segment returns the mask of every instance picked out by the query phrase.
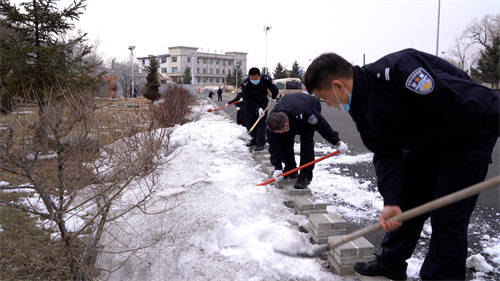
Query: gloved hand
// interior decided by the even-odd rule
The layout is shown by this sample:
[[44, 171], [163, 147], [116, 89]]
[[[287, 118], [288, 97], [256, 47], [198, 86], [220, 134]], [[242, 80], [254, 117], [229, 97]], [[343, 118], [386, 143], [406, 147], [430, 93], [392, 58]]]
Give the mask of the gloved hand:
[[339, 152], [344, 153], [349, 152], [349, 148], [348, 148], [347, 144], [342, 141], [338, 141], [340, 142], [337, 144], [336, 148]]
[[261, 108], [259, 108], [258, 111], [259, 117], [265, 116], [263, 115], [265, 114], [263, 109]]
[[225, 103], [227, 104], [223, 105], [227, 107], [228, 105], [228, 103]]
[[237, 107], [236, 110], [238, 111], [242, 108], [239, 107]]
[[272, 177], [275, 179], [275, 182], [278, 182], [282, 180], [283, 178], [284, 177], [280, 175], [284, 172], [281, 170], [275, 170]]
[[239, 98], [241, 99], [238, 101], [243, 102], [243, 98]]

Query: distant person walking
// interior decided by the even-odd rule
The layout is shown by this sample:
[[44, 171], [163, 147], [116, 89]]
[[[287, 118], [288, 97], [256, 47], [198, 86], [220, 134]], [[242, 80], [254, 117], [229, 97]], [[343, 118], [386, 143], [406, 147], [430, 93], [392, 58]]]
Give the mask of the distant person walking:
[[222, 101], [222, 89], [219, 87], [217, 91], [218, 99], [218, 101]]
[[213, 91], [209, 91], [209, 95], [208, 96], [210, 99], [211, 101], [214, 95], [214, 92]]

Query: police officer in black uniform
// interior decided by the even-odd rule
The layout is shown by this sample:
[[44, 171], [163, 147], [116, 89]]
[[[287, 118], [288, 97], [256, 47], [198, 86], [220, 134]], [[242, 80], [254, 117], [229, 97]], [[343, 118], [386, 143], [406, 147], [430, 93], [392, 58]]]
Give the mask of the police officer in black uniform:
[[246, 146], [256, 146], [255, 151], [263, 151], [266, 140], [265, 134], [266, 132], [266, 127], [265, 122], [267, 113], [263, 111], [268, 106], [268, 90], [271, 91], [273, 101], [275, 101], [278, 94], [278, 88], [272, 83], [272, 79], [266, 75], [261, 75], [258, 68], [253, 67], [249, 71], [249, 76], [242, 84], [242, 94], [246, 109], [246, 113], [245, 122], [251, 127], [260, 116], [264, 116], [251, 133], [252, 139]]
[[[332, 129], [328, 123], [321, 115], [321, 106], [319, 100], [315, 97], [311, 95], [303, 93], [295, 93], [284, 96], [274, 107], [267, 121], [267, 136], [269, 144], [270, 160], [275, 168], [274, 178], [277, 182], [282, 179], [281, 174], [283, 170], [282, 162], [285, 164], [285, 172], [296, 168], [296, 164], [294, 154], [294, 140], [296, 135], [300, 135], [300, 166], [314, 160], [314, 132], [317, 131], [328, 141], [334, 145], [340, 145], [338, 133]], [[306, 188], [312, 179], [313, 175], [314, 164], [301, 170], [294, 188], [298, 189], [302, 189]], [[294, 173], [286, 177], [295, 179], [298, 173]]]
[[245, 126], [249, 131], [251, 124], [249, 127], [248, 125], [245, 121], [245, 105], [244, 101], [242, 97], [242, 91], [238, 91], [238, 92], [235, 98], [229, 101], [228, 102], [226, 105], [229, 104], [239, 101], [241, 102], [236, 103], [235, 106], [236, 106], [238, 111], [237, 113], [236, 120], [238, 125], [240, 125]]
[[467, 230], [470, 217], [477, 200], [477, 195], [408, 221], [403, 224], [389, 220], [390, 217], [439, 197], [449, 194], [484, 180], [491, 158], [493, 148], [499, 135], [499, 97], [491, 90], [475, 82], [465, 73], [441, 58], [412, 49], [406, 49], [386, 56], [373, 63], [363, 67], [353, 66], [340, 56], [332, 53], [324, 54], [315, 59], [306, 72], [305, 84], [308, 90], [332, 106], [340, 107], [349, 112], [355, 123], [364, 143], [374, 154], [373, 160], [377, 177], [378, 188], [385, 202], [379, 220], [386, 233], [382, 243], [382, 252], [374, 262], [355, 264], [355, 271], [361, 274], [373, 276], [382, 275], [392, 279], [406, 279], [407, 259], [411, 257], [426, 219], [431, 218], [432, 234], [428, 253], [419, 273], [423, 280], [465, 280], [465, 263], [467, 255]]

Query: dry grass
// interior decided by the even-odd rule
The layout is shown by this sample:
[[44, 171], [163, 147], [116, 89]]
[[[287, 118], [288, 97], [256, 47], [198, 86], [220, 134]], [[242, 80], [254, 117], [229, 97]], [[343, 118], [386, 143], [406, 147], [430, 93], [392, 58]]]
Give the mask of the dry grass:
[[[38, 227], [34, 218], [19, 210], [4, 206], [0, 206], [0, 256], [0, 280], [62, 280], [71, 279], [71, 274], [66, 267], [67, 261], [61, 253], [61, 245], [51, 239], [48, 233]], [[148, 127], [143, 124], [138, 124], [135, 120], [140, 120], [139, 116], [147, 112], [150, 102], [144, 98], [111, 100], [95, 98], [95, 104], [101, 129], [94, 134], [101, 145], [107, 144], [122, 136], [143, 130]], [[0, 127], [17, 122], [24, 122], [31, 123], [37, 118], [38, 110], [37, 106], [24, 106], [19, 108], [11, 115], [0, 116]], [[0, 181], [8, 181], [12, 187], [26, 183], [26, 179], [0, 170]], [[37, 168], [37, 173], [45, 174], [49, 179], [56, 163], [54, 159], [40, 160], [40, 167]], [[0, 199], [8, 201], [16, 201], [23, 195], [18, 193], [5, 193], [0, 190]], [[27, 139], [34, 136], [28, 136], [22, 132], [17, 132], [15, 137]], [[6, 134], [7, 130], [1, 130], [0, 134]], [[135, 130], [124, 130], [124, 128], [135, 128]], [[52, 257], [63, 257], [57, 260]]]

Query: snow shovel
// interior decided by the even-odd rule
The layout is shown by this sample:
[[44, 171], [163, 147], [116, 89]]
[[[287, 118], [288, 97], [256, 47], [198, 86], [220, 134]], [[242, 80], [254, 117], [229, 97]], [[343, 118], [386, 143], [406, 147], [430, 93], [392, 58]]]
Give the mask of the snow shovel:
[[[282, 175], [279, 175], [284, 177], [302, 169], [314, 164], [325, 159], [340, 153], [337, 149], [336, 151], [335, 151], [331, 153], [314, 160], [298, 167], [281, 174]], [[275, 180], [276, 179], [272, 178], [259, 184], [256, 185], [258, 186], [263, 186], [275, 181]]]
[[[404, 212], [391, 218], [393, 220], [403, 222], [421, 215], [451, 204], [477, 194], [485, 190], [498, 186], [500, 183], [500, 176], [496, 176], [496, 177], [486, 181], [481, 182], [461, 190], [434, 200]], [[294, 257], [311, 258], [325, 255], [328, 251], [362, 236], [376, 231], [381, 229], [380, 223], [377, 223], [353, 232], [332, 243], [325, 245], [317, 246], [313, 246], [309, 244], [306, 250], [289, 250], [275, 249], [275, 252]]]
[[227, 116], [227, 118], [229, 118], [240, 109], [236, 108], [234, 111], [230, 112]]
[[253, 125], [248, 132], [250, 134], [254, 129], [259, 122], [263, 117], [269, 108], [272, 102], [270, 100], [267, 106], [264, 110], [264, 115], [260, 116], [259, 117]]
[[213, 109], [209, 109], [208, 112], [213, 112], [224, 108], [229, 106], [240, 102], [240, 100], [235, 102], [234, 102], [223, 106], [218, 108]]

